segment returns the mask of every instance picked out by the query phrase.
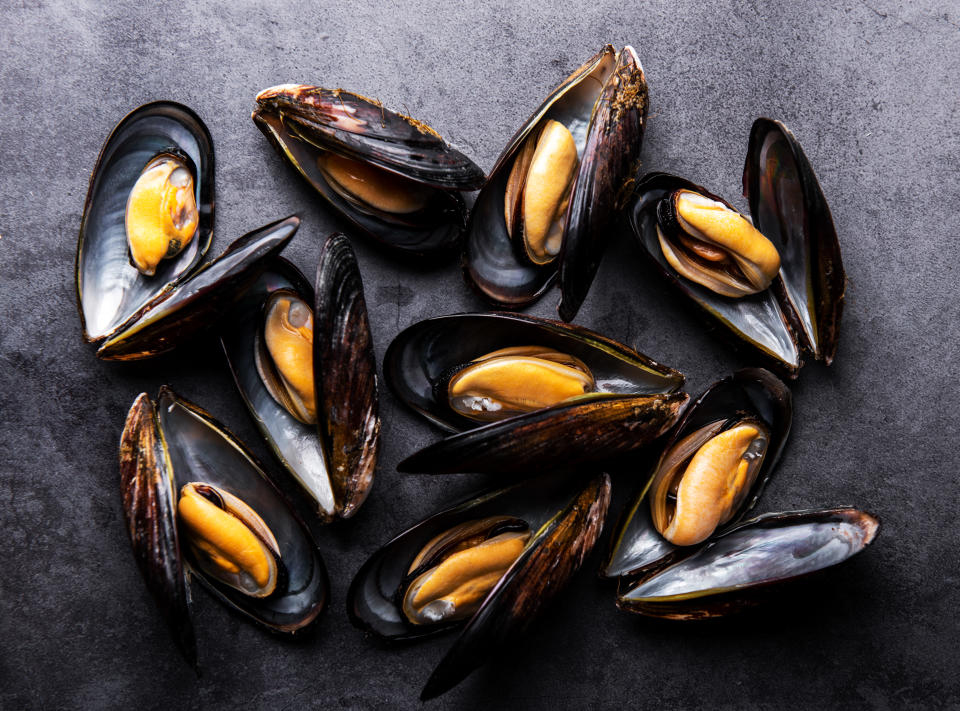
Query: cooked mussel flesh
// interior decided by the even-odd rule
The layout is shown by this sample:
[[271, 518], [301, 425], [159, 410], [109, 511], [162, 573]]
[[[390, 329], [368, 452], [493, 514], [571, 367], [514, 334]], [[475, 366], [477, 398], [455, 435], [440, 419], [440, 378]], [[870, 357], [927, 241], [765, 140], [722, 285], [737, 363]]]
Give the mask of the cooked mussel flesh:
[[596, 390], [596, 383], [588, 367], [578, 358], [544, 346], [518, 346], [504, 348], [487, 354], [459, 368], [449, 379], [446, 386], [448, 403], [456, 413], [477, 421], [494, 421], [555, 405]]
[[144, 275], [152, 276], [161, 260], [178, 255], [193, 239], [199, 223], [199, 216], [195, 195], [193, 173], [183, 157], [169, 153], [161, 153], [153, 158], [145, 167], [133, 187], [127, 199], [125, 214], [126, 235], [132, 264]]
[[757, 477], [769, 442], [769, 430], [759, 421], [744, 420], [733, 423], [725, 419], [701, 427], [677, 442], [665, 456], [650, 487], [650, 508], [654, 527], [665, 539], [677, 546], [695, 545], [709, 538], [717, 528], [729, 522], [738, 511]]
[[724, 202], [691, 190], [681, 189], [662, 199], [657, 208], [657, 233], [659, 244], [668, 263], [682, 276], [724, 296], [738, 298], [763, 291], [768, 288], [780, 270], [780, 256], [775, 246], [745, 217]]
[[283, 289], [272, 292], [265, 305], [262, 332], [258, 332], [254, 345], [257, 370], [270, 395], [296, 419], [305, 424], [317, 423], [313, 359], [313, 310], [303, 299], [290, 290]]
[[191, 482], [182, 487], [177, 509], [184, 536], [197, 564], [210, 576], [252, 597], [266, 597], [276, 592], [280, 567], [280, 551], [275, 537], [263, 519], [241, 499], [220, 488], [205, 483]]
[[493, 516], [488, 518], [463, 522], [436, 536], [425, 545], [412, 562], [400, 591], [402, 599], [401, 607], [406, 618], [414, 624], [429, 624], [466, 619], [474, 614], [488, 594], [522, 553], [531, 538], [529, 526], [520, 519], [508, 516]]
[[426, 207], [434, 193], [434, 189], [377, 166], [331, 152], [321, 152], [317, 159], [317, 166], [333, 190], [358, 209], [388, 220], [415, 213]]
[[505, 221], [508, 235], [521, 246], [526, 257], [535, 264], [542, 265], [553, 261], [559, 254], [563, 238], [564, 218], [573, 182], [579, 163], [576, 143], [569, 129], [561, 123], [551, 119], [537, 132], [528, 138], [514, 160], [504, 193]]

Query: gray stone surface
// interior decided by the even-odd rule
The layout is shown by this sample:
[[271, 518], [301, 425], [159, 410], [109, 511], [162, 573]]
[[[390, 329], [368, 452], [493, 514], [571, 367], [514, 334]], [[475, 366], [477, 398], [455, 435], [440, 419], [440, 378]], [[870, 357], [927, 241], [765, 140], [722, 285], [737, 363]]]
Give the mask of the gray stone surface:
[[[646, 168], [678, 172], [735, 200], [750, 122], [759, 114], [782, 118], [801, 140], [832, 206], [850, 279], [839, 355], [834, 367], [808, 366], [794, 387], [797, 419], [787, 454], [759, 508], [766, 511], [849, 503], [878, 512], [885, 524], [874, 548], [783, 606], [715, 625], [657, 624], [616, 611], [612, 590], [585, 572], [514, 649], [435, 703], [434, 708], [560, 707], [922, 708], [960, 705], [957, 562], [958, 271], [956, 258], [960, 12], [952, 2], [810, 2], [508, 3], [364, 2], [102, 3], [91, 0], [4, 0], [0, 12], [0, 519], [5, 554], [0, 586], [0, 705], [4, 708], [414, 708], [419, 690], [452, 637], [399, 649], [381, 649], [350, 626], [343, 609], [347, 584], [364, 559], [390, 536], [482, 483], [470, 477], [430, 478], [397, 475], [396, 461], [440, 435], [384, 392], [382, 458], [374, 491], [355, 521], [314, 531], [332, 577], [332, 601], [313, 640], [289, 644], [244, 623], [197, 588], [194, 608], [203, 676], [197, 679], [178, 656], [135, 568], [122, 523], [115, 451], [125, 412], [137, 393], [168, 383], [221, 418], [277, 471], [234, 389], [214, 340], [197, 342], [157, 361], [123, 365], [98, 362], [81, 337], [72, 281], [75, 241], [90, 169], [104, 138], [126, 112], [149, 99], [170, 98], [194, 107], [210, 127], [216, 146], [217, 205], [213, 255], [250, 228], [297, 211], [305, 222], [286, 255], [312, 274], [323, 235], [342, 226], [268, 145], [249, 119], [255, 92], [277, 82], [302, 81], [357, 90], [426, 120], [488, 170], [514, 130], [557, 82], [605, 42], [634, 44], [649, 76], [652, 108], [643, 155]], [[621, 238], [611, 247], [578, 320], [686, 372], [691, 393], [743, 364], [668, 297], [631, 244]], [[379, 359], [397, 330], [431, 315], [479, 308], [453, 264], [427, 270], [395, 263], [368, 242], [356, 240]], [[624, 475], [615, 479], [614, 515], [623, 506], [634, 483]], [[554, 292], [530, 310], [537, 315], [554, 314]]]

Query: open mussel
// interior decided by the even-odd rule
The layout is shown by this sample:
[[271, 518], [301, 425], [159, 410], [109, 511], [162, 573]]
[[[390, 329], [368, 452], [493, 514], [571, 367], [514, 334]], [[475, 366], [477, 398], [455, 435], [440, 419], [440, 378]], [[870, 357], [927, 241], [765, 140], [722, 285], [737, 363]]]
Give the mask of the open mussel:
[[789, 434], [792, 418], [791, 392], [775, 375], [763, 369], [744, 369], [712, 386], [692, 403], [670, 436], [654, 469], [627, 510], [611, 540], [611, 550], [603, 573], [605, 577], [635, 576], [665, 563], [737, 522], [753, 507], [777, 463]]
[[147, 305], [188, 277], [200, 264], [212, 240], [214, 209], [214, 156], [212, 140], [204, 123], [191, 109], [173, 102], [159, 101], [140, 106], [122, 119], [105, 141], [91, 176], [79, 232], [76, 261], [77, 301], [86, 340], [98, 343], [124, 327]]
[[422, 255], [451, 249], [458, 243], [465, 227], [465, 207], [460, 192], [480, 189], [485, 174], [473, 162], [447, 144], [436, 131], [423, 122], [384, 108], [379, 102], [341, 89], [332, 90], [306, 85], [285, 84], [267, 89], [259, 93], [252, 119], [277, 150], [335, 208], [368, 235], [393, 248]]
[[759, 604], [773, 595], [784, 585], [839, 564], [866, 548], [875, 538], [879, 529], [879, 520], [871, 514], [852, 508], [831, 509], [769, 514], [745, 522], [715, 538], [691, 555], [633, 584], [621, 584], [616, 603], [621, 609], [655, 617], [684, 620], [718, 617]]
[[416, 639], [461, 626], [462, 631], [427, 683], [420, 698], [433, 698], [453, 687], [505, 645], [516, 640], [544, 606], [555, 597], [577, 571], [600, 536], [610, 496], [610, 479], [605, 473], [586, 478], [571, 475], [548, 477], [484, 494], [429, 517], [390, 541], [367, 561], [354, 578], [348, 594], [348, 612], [354, 624], [381, 639], [395, 641]]
[[743, 191], [750, 204], [751, 221], [723, 199], [686, 180], [662, 173], [651, 173], [640, 179], [625, 210], [628, 222], [642, 248], [660, 273], [704, 314], [720, 322], [736, 340], [759, 353], [779, 369], [793, 376], [801, 368], [804, 353], [829, 364], [835, 356], [846, 279], [831, 214], [812, 168], [792, 133], [781, 122], [760, 118], [753, 123], [743, 177]]
[[585, 297], [601, 260], [614, 217], [620, 192], [638, 162], [647, 112], [647, 87], [643, 69], [633, 49], [627, 45], [618, 53], [609, 44], [557, 87], [520, 129], [503, 151], [478, 197], [470, 221], [463, 261], [466, 279], [484, 299], [502, 308], [520, 308], [539, 298], [559, 274], [561, 299], [558, 310], [563, 321], [572, 321]]
[[107, 360], [140, 360], [163, 354], [221, 320], [229, 311], [241, 292], [266, 268], [272, 258], [282, 251], [298, 229], [301, 220], [295, 216], [291, 216], [246, 234], [236, 240], [217, 258], [207, 263], [175, 288], [163, 293], [149, 302], [103, 342], [97, 352], [99, 358]]
[[675, 392], [683, 383], [683, 375], [628, 347], [581, 327], [519, 314], [482, 313], [444, 316], [425, 320], [402, 331], [389, 346], [384, 363], [385, 378], [395, 394], [406, 404], [446, 430], [467, 430], [420, 451], [398, 465], [401, 471], [432, 472], [514, 472], [530, 474], [611, 458], [643, 446], [667, 431], [675, 422], [688, 396]]
[[326, 603], [328, 588], [326, 569], [308, 530], [245, 447], [209, 415], [163, 387], [155, 405], [145, 393], [139, 395], [128, 413], [121, 439], [119, 459], [124, 513], [134, 553], [146, 583], [172, 630], [177, 643], [192, 665], [197, 657], [189, 612], [185, 570], [191, 571], [220, 601], [273, 632], [299, 634], [314, 624]]
[[295, 266], [281, 259], [274, 259], [254, 283], [240, 297], [220, 338], [236, 384], [257, 426], [280, 461], [316, 503], [318, 514], [325, 520], [350, 517], [359, 509], [372, 487], [378, 452], [380, 428], [376, 365], [359, 267], [347, 237], [335, 233], [325, 241], [318, 266], [315, 291]]

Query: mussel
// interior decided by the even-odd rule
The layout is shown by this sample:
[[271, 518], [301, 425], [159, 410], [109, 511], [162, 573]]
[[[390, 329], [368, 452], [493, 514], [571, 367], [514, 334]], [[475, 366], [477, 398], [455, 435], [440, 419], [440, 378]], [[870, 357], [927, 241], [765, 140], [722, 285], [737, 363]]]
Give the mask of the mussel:
[[332, 234], [322, 247], [315, 290], [291, 263], [275, 258], [238, 300], [220, 337], [235, 382], [258, 428], [284, 466], [314, 500], [322, 520], [351, 517], [359, 508], [372, 487], [379, 445], [380, 425], [376, 365], [359, 267], [348, 239], [343, 234]]
[[137, 397], [128, 414], [121, 439], [119, 456], [124, 515], [137, 563], [182, 652], [192, 665], [196, 662], [195, 641], [188, 606], [186, 570], [192, 572], [217, 599], [275, 633], [301, 634], [313, 625], [326, 604], [329, 583], [323, 562], [308, 530], [245, 447], [207, 413], [163, 387], [155, 405], [145, 392]]
[[621, 192], [639, 158], [648, 105], [646, 78], [634, 50], [628, 45], [618, 53], [609, 44], [557, 87], [519, 130], [504, 149], [478, 197], [470, 221], [463, 262], [466, 279], [484, 299], [502, 308], [520, 308], [539, 298], [559, 275], [561, 298], [557, 311], [565, 322], [573, 320], [590, 287], [605, 248]]
[[752, 222], [721, 198], [684, 179], [662, 173], [651, 173], [639, 180], [625, 209], [627, 221], [643, 250], [659, 272], [703, 314], [722, 323], [737, 344], [745, 344], [783, 372], [794, 376], [802, 366], [804, 353], [830, 364], [835, 356], [846, 281], [839, 246], [830, 211], [811, 166], [792, 133], [780, 122], [761, 118], [753, 123], [743, 177], [743, 192], [749, 202]]
[[655, 617], [684, 620], [718, 617], [760, 604], [771, 597], [784, 585], [839, 564], [865, 549], [876, 538], [880, 521], [872, 514], [848, 507], [830, 509], [768, 514], [743, 523], [712, 540], [691, 555], [633, 584], [621, 584], [616, 603], [621, 609]]
[[880, 522], [872, 515], [850, 508], [770, 514], [743, 523], [742, 519], [755, 504], [781, 454], [788, 436], [792, 417], [790, 391], [770, 372], [760, 369], [745, 369], [711, 387], [693, 404], [675, 430], [657, 464], [652, 477], [625, 512], [611, 542], [611, 548], [601, 576], [618, 579], [617, 605], [626, 611], [674, 619], [695, 619], [720, 616], [757, 604], [782, 584], [844, 561], [867, 546], [874, 539]]
[[331, 90], [309, 85], [286, 84], [266, 89], [258, 94], [253, 120], [279, 153], [337, 210], [364, 232], [389, 247], [417, 254], [441, 252], [456, 247], [464, 230], [466, 210], [460, 192], [479, 189], [485, 177], [481, 169], [465, 156], [448, 145], [436, 131], [423, 122], [384, 108], [379, 102], [341, 89]]
[[107, 360], [138, 360], [152, 357], [168, 352], [198, 333], [219, 322], [230, 309], [240, 293], [266, 268], [272, 258], [282, 251], [298, 229], [301, 220], [295, 216], [290, 216], [249, 233], [235, 240], [220, 256], [206, 264], [181, 283], [151, 300], [105, 339], [97, 351], [97, 357]]
[[604, 577], [635, 577], [683, 554], [683, 550], [700, 543], [735, 524], [754, 506], [778, 461], [789, 434], [792, 418], [792, 399], [789, 389], [769, 371], [751, 368], [742, 370], [710, 387], [691, 404], [671, 434], [653, 471], [627, 509], [611, 541], [611, 549], [603, 573]]
[[683, 383], [683, 375], [624, 345], [586, 329], [526, 315], [503, 313], [447, 315], [422, 321], [401, 332], [389, 346], [383, 368], [388, 385], [403, 402], [446, 430], [468, 430], [434, 444], [400, 463], [400, 471], [447, 473], [470, 471], [509, 472], [531, 474], [612, 458], [641, 447], [667, 431], [676, 421], [688, 396], [675, 392]]
[[79, 232], [75, 270], [78, 308], [86, 341], [99, 342], [125, 328], [146, 305], [168, 292], [198, 268], [212, 241], [214, 210], [214, 156], [212, 139], [203, 121], [190, 109], [178, 103], [159, 101], [143, 105], [124, 117], [105, 141], [91, 176]]
[[421, 699], [436, 697], [454, 686], [506, 644], [516, 640], [542, 608], [565, 586], [591, 551], [601, 533], [610, 495], [610, 479], [605, 473], [585, 478], [574, 474], [549, 477], [482, 494], [430, 517], [391, 540], [363, 565], [351, 584], [346, 605], [353, 624], [386, 641], [412, 640], [460, 626], [464, 629], [426, 683]]

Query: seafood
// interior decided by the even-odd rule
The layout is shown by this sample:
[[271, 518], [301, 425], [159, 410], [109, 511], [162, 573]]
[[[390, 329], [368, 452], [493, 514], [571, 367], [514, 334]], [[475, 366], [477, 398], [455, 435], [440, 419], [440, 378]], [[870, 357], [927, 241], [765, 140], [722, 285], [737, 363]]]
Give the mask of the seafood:
[[124, 514], [134, 554], [146, 582], [188, 662], [196, 663], [195, 641], [188, 603], [186, 570], [192, 572], [217, 599], [269, 630], [285, 634], [300, 634], [314, 624], [326, 603], [329, 588], [325, 567], [308, 530], [243, 445], [208, 414], [163, 387], [155, 405], [145, 392], [138, 396], [128, 414], [121, 439], [119, 457]]
[[[354, 624], [384, 640], [412, 640], [462, 626], [459, 636], [431, 676], [420, 698], [433, 698], [457, 684], [474, 669], [518, 637], [540, 611], [570, 581], [600, 536], [610, 496], [609, 476], [602, 474], [585, 478], [579, 475], [550, 476], [482, 494], [434, 515], [402, 533], [372, 555], [355, 576], [348, 594], [348, 611]], [[478, 581], [478, 590], [461, 589], [460, 582]]]
[[682, 385], [684, 376], [625, 346], [586, 329], [524, 315], [489, 313], [452, 315], [425, 320], [401, 332], [389, 346], [383, 368], [388, 385], [401, 400], [445, 429], [465, 431], [429, 446], [399, 463], [398, 470], [429, 473], [480, 472], [513, 473], [528, 475], [610, 459], [642, 447], [671, 428], [687, 400], [686, 393], [672, 393]]
[[325, 521], [352, 516], [364, 501], [372, 486], [379, 447], [380, 425], [376, 365], [359, 268], [347, 238], [341, 234], [331, 235], [322, 247], [315, 291], [295, 266], [281, 259], [273, 259], [254, 283], [237, 300], [221, 339], [235, 382], [261, 433], [282, 463], [315, 502], [319, 516]]
[[501, 308], [520, 308], [538, 299], [558, 277], [562, 297], [557, 311], [564, 322], [573, 320], [593, 281], [611, 230], [620, 192], [638, 162], [647, 112], [647, 84], [639, 59], [629, 45], [618, 53], [609, 44], [557, 87], [519, 130], [501, 154], [476, 201], [468, 227], [463, 260], [465, 278], [482, 298]]
[[684, 620], [718, 617], [759, 604], [778, 592], [784, 585], [844, 562], [870, 545], [879, 531], [879, 520], [870, 513], [851, 508], [837, 508], [765, 515], [744, 523], [716, 538], [690, 556], [634, 584], [621, 585], [616, 602], [621, 609], [650, 616]]
[[831, 364], [836, 352], [846, 280], [835, 228], [826, 200], [807, 158], [792, 133], [781, 122], [760, 118], [753, 123], [743, 176], [744, 195], [749, 200], [752, 223], [717, 196], [687, 180], [662, 173], [649, 173], [638, 181], [624, 209], [625, 218], [642, 249], [658, 272], [706, 318], [720, 322], [734, 343], [758, 354], [787, 375], [796, 376], [806, 356]]
[[450, 250], [459, 242], [466, 222], [466, 210], [459, 192], [479, 189], [485, 176], [473, 162], [444, 142], [437, 132], [421, 121], [390, 111], [374, 100], [341, 89], [331, 90], [309, 85], [284, 84], [260, 92], [252, 119], [279, 153], [337, 210], [367, 235], [396, 250], [422, 255]]
[[212, 140], [204, 123], [190, 108], [173, 102], [159, 101], [142, 105], [123, 118], [106, 139], [91, 175], [78, 237], [75, 271], [77, 303], [86, 341], [99, 342], [121, 330], [147, 305], [173, 289], [198, 268], [211, 243], [214, 219], [214, 153]]
[[220, 320], [242, 292], [268, 265], [270, 258], [280, 253], [297, 231], [300, 221], [295, 215], [248, 233], [236, 240], [218, 258], [209, 262], [176, 287], [162, 293], [149, 302], [105, 339], [97, 351], [97, 357], [107, 360], [139, 360], [163, 354]]
[[171, 154], [161, 154], [149, 162], [134, 185], [127, 200], [125, 215], [125, 226], [132, 263], [143, 275], [152, 276], [161, 260], [177, 256], [192, 240], [197, 230], [199, 219], [194, 190], [194, 179], [190, 168], [182, 158]]

